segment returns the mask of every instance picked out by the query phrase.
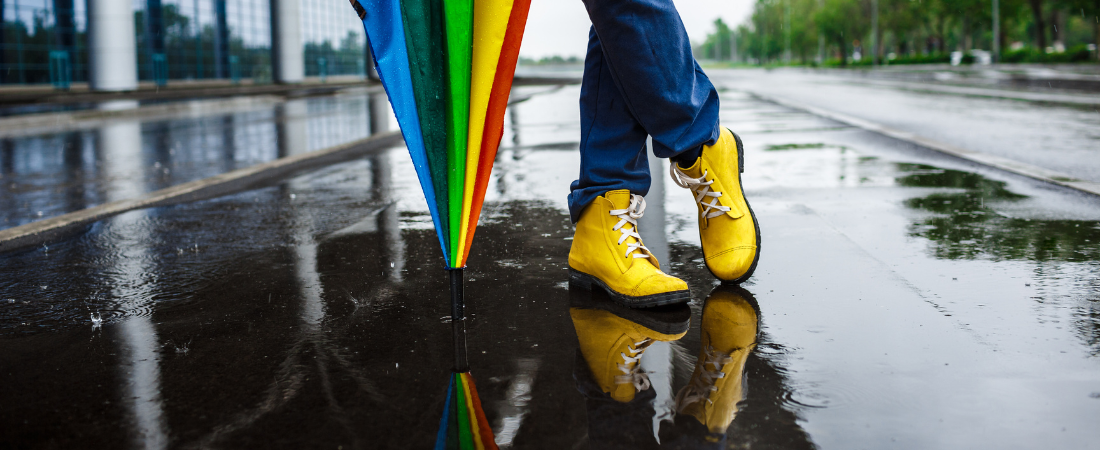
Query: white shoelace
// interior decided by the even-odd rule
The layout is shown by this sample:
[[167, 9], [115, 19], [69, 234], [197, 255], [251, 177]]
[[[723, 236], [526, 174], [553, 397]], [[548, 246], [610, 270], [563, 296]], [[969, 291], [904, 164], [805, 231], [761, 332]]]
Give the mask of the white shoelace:
[[[628, 208], [624, 209], [611, 210], [610, 215], [618, 217], [620, 220], [612, 229], [621, 233], [617, 243], [621, 245], [629, 236], [635, 238], [636, 242], [628, 244], [624, 257], [629, 257], [637, 250], [643, 251], [633, 255], [634, 258], [650, 258], [649, 250], [643, 244], [640, 236], [637, 232], [637, 219], [640, 219], [643, 215], [645, 207], [645, 201], [643, 197], [635, 194], [631, 194], [631, 200]], [[624, 227], [628, 223], [633, 224], [631, 228]]]
[[[689, 189], [696, 194], [696, 201], [704, 208], [701, 214], [701, 218], [706, 222], [708, 219], [720, 216], [732, 209], [719, 204], [718, 198], [722, 196], [723, 192], [711, 191], [711, 186], [715, 180], [706, 181], [708, 171], [704, 171], [702, 177], [698, 178], [690, 177], [677, 167], [677, 164], [674, 162], [670, 164], [670, 173], [675, 183], [680, 187]], [[710, 202], [704, 202], [708, 197], [710, 198]]]
[[[719, 390], [715, 385], [717, 380], [725, 378], [726, 373], [720, 370], [732, 361], [732, 356], [716, 352], [712, 346], [708, 346], [704, 351], [704, 357], [700, 367], [700, 376], [692, 381], [692, 383], [679, 393], [676, 403], [681, 411], [689, 405], [693, 404], [700, 400], [706, 399], [709, 404], [714, 402], [709, 398], [710, 393]], [[714, 369], [708, 369], [708, 365]]]
[[615, 384], [633, 384], [636, 390], [641, 391], [648, 390], [651, 384], [647, 374], [641, 370], [639, 362], [645, 349], [652, 343], [652, 339], [647, 338], [640, 342], [634, 343], [633, 347], [628, 346], [626, 351], [630, 353], [629, 357], [625, 352], [619, 354], [624, 358], [624, 364], [617, 364], [618, 368], [623, 374], [615, 377]]

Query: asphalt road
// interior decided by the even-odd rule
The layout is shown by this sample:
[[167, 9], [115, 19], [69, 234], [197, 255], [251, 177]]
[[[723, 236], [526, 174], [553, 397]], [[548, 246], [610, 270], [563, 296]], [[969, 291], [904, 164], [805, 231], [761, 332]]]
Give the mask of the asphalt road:
[[[994, 155], [1067, 174], [1083, 180], [1100, 182], [1100, 109], [1095, 105], [1065, 105], [1043, 102], [961, 95], [943, 92], [927, 92], [928, 86], [937, 87], [945, 84], [906, 82], [879, 83], [875, 77], [839, 74], [831, 72], [820, 73], [798, 70], [757, 70], [727, 71], [713, 70], [708, 73], [721, 87], [763, 93], [848, 115], [965, 149]], [[1030, 90], [1028, 94], [1056, 98], [1067, 95], [1095, 98], [1097, 95], [1051, 90]], [[1016, 90], [1000, 89], [1005, 96], [1019, 94]], [[983, 91], [996, 93], [996, 88]]]
[[[582, 332], [579, 310], [607, 300], [567, 286], [567, 254], [572, 233], [565, 205], [568, 184], [577, 176], [578, 87], [522, 87], [513, 106], [466, 274], [468, 353], [486, 415], [502, 448], [1100, 448], [1100, 199], [963, 162], [888, 138], [760, 101], [732, 89], [722, 92], [723, 121], [747, 142], [745, 186], [763, 230], [760, 269], [742, 291], [722, 289], [702, 265], [692, 200], [659, 169], [640, 230], [668, 271], [689, 281], [694, 298], [683, 338], [651, 344], [641, 359], [650, 385], [632, 403], [618, 404], [593, 388], [591, 361], [578, 351], [580, 341], [605, 345]], [[0, 446], [13, 448], [429, 448], [435, 440], [453, 355], [446, 274], [410, 159], [403, 148], [329, 167], [276, 185], [217, 199], [131, 212], [94, 225], [79, 236], [0, 258]], [[689, 384], [699, 361], [702, 332], [730, 332], [704, 323], [707, 305], [749, 304], [760, 319], [741, 374], [723, 406], [737, 412], [721, 439], [709, 434], [693, 415], [677, 412], [677, 393]], [[97, 173], [114, 173], [102, 152], [88, 152], [80, 167], [56, 166], [61, 174], [5, 171], [1, 181], [63, 176], [76, 168], [99, 180]], [[713, 75], [725, 86], [771, 81], [773, 88], [807, 93], [823, 85], [758, 73]], [[967, 112], [976, 104], [973, 98], [902, 99], [898, 111], [879, 111], [899, 127], [917, 100]], [[330, 132], [307, 127], [272, 134], [288, 154]], [[143, 144], [143, 132], [125, 134], [146, 157], [127, 170], [154, 172], [165, 154]], [[191, 164], [201, 168], [225, 161], [224, 149], [196, 143]], [[661, 314], [639, 315], [609, 308], [618, 320], [657, 328]], [[80, 184], [30, 190], [41, 196], [79, 197]], [[855, 114], [864, 102], [839, 94], [828, 104]], [[17, 195], [3, 212], [14, 222], [26, 220]], [[142, 190], [144, 187], [105, 182], [111, 189]], [[1053, 110], [1062, 117], [1085, 114], [1074, 109]], [[90, 130], [91, 136], [110, 136], [112, 128]], [[1022, 119], [1004, 133], [1021, 133]], [[1065, 141], [1085, 142], [1077, 130]]]

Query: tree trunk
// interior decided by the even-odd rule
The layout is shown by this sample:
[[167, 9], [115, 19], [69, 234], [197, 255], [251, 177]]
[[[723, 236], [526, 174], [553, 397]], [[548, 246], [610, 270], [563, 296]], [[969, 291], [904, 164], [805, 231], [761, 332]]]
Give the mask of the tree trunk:
[[935, 28], [937, 48], [937, 53], [947, 53], [946, 45], [947, 25], [947, 20], [943, 17], [939, 17], [936, 28]]
[[875, 49], [872, 50], [875, 52], [875, 60], [881, 64], [884, 60], [884, 51], [885, 47], [884, 38], [885, 30], [884, 32], [884, 27], [880, 26], [878, 29], [878, 33], [875, 37]]
[[1050, 16], [1050, 20], [1049, 24], [1052, 29], [1052, 43], [1051, 45], [1057, 48], [1060, 47], [1064, 48], [1065, 38], [1064, 40], [1065, 33], [1064, 35], [1065, 30], [1064, 17], [1061, 10], [1057, 9], [1052, 9]]
[[1036, 43], [1040, 51], [1040, 52], [1045, 51], [1047, 45], [1045, 33], [1045, 24], [1042, 11], [1042, 0], [1029, 0], [1029, 2], [1033, 12], [1033, 17], [1035, 21], [1035, 33]]
[[968, 14], [963, 16], [962, 23], [963, 47], [963, 51], [968, 54], [972, 48], [972, 33], [970, 21], [970, 17]]

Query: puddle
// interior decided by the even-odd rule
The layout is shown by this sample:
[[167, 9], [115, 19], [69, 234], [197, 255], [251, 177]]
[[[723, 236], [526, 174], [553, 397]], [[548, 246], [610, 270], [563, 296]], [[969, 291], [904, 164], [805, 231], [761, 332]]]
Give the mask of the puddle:
[[986, 179], [978, 174], [914, 164], [898, 164], [898, 169], [903, 175], [897, 178], [898, 184], [906, 187], [948, 188], [951, 192], [939, 192], [905, 201], [907, 207], [932, 213], [930, 217], [913, 224], [910, 231], [912, 236], [928, 239], [932, 244], [932, 252], [936, 257], [951, 259], [972, 259], [977, 258], [1080, 262], [1100, 260], [1100, 222], [1069, 220], [1037, 220], [1012, 218], [998, 211], [997, 205], [1003, 202], [1017, 202], [1028, 197], [1007, 190], [1005, 182]]

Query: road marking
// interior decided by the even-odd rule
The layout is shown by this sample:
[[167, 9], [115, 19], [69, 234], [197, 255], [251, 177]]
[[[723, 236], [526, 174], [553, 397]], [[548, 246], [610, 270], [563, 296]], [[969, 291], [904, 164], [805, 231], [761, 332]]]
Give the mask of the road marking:
[[745, 91], [759, 99], [806, 112], [855, 127], [870, 131], [973, 162], [1015, 174], [1095, 195], [1100, 195], [1100, 183], [1081, 180], [1066, 174], [994, 155], [973, 151], [931, 140], [909, 132], [898, 130], [841, 113], [831, 111], [797, 102], [752, 91]]
[[384, 150], [399, 144], [403, 140], [399, 131], [391, 131], [329, 148], [287, 157], [148, 193], [140, 197], [112, 202], [15, 227], [0, 230], [0, 253], [40, 246], [47, 242], [65, 237], [94, 222], [133, 210], [205, 200], [261, 187], [266, 184], [309, 170], [347, 161]]

